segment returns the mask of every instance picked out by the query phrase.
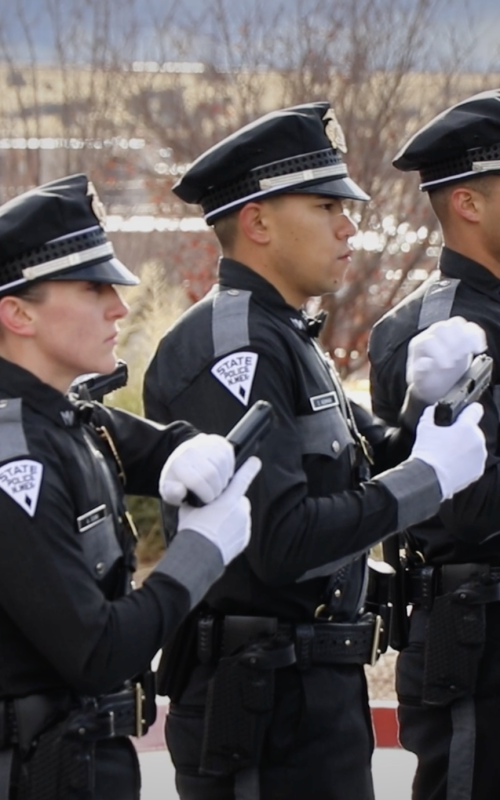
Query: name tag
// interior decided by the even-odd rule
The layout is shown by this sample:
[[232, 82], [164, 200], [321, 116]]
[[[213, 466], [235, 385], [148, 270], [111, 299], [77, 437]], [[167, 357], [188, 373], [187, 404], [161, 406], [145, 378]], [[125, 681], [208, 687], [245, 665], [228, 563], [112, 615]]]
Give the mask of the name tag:
[[106, 515], [106, 505], [103, 504], [76, 518], [77, 524], [79, 532], [82, 533], [87, 531], [104, 519]]
[[335, 407], [339, 405], [339, 401], [338, 396], [336, 391], [333, 391], [326, 393], [310, 398], [310, 401], [313, 411], [317, 412], [326, 408]]

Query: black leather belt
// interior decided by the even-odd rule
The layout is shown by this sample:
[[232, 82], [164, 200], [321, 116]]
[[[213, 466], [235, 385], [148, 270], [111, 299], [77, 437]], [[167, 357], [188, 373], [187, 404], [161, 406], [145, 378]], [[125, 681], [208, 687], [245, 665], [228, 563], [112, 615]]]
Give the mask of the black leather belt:
[[466, 563], [462, 564], [449, 564], [438, 566], [423, 565], [413, 566], [407, 570], [407, 603], [420, 606], [427, 610], [431, 609], [435, 597], [442, 595], [456, 592], [464, 602], [479, 603], [500, 602], [500, 567], [477, 563]]
[[89, 710], [89, 725], [95, 720], [97, 734], [99, 729], [99, 721], [102, 725], [102, 738], [121, 736], [134, 736], [139, 737], [145, 734], [153, 720], [147, 718], [146, 709], [146, 697], [143, 686], [138, 682], [120, 691], [101, 696], [95, 699], [95, 707]]
[[0, 750], [19, 744], [26, 748], [41, 730], [48, 725], [71, 715], [78, 732], [82, 737], [94, 740], [123, 736], [143, 736], [154, 721], [156, 714], [154, 679], [153, 673], [146, 673], [143, 677], [143, 682], [130, 683], [119, 691], [96, 697], [72, 697], [69, 692], [48, 692], [44, 694], [32, 694], [22, 698], [13, 698], [0, 701]]
[[317, 621], [310, 623], [283, 623], [273, 617], [227, 616], [219, 618], [213, 615], [205, 615], [198, 620], [197, 656], [202, 663], [215, 663], [219, 657], [227, 657], [239, 652], [247, 646], [260, 640], [271, 639], [293, 642], [295, 652], [295, 663], [299, 669], [307, 669], [313, 665], [325, 664], [374, 664], [380, 652], [380, 642], [383, 631], [381, 618], [372, 614], [366, 614], [357, 623], [341, 623]]

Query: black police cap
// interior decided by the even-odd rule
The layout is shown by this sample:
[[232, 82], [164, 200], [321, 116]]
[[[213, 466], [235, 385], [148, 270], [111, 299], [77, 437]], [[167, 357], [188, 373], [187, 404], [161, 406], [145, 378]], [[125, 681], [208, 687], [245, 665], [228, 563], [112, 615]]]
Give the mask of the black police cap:
[[140, 282], [115, 256], [112, 245], [103, 228], [105, 212], [92, 183], [82, 174], [76, 174], [48, 183], [20, 195], [0, 207], [0, 294], [14, 293], [34, 281], [45, 280], [84, 280], [103, 283], [133, 285]]
[[402, 171], [419, 170], [422, 182], [419, 188], [424, 191], [431, 191], [445, 185], [491, 173], [500, 172], [500, 89], [495, 89], [476, 94], [442, 112], [416, 133], [402, 148], [393, 161], [393, 166]]
[[283, 109], [267, 114], [232, 134], [200, 156], [189, 168], [173, 188], [174, 193], [186, 202], [201, 204], [208, 223], [241, 207], [247, 202], [282, 193], [311, 193], [360, 200], [369, 200], [369, 196], [350, 178], [341, 154], [346, 151], [343, 132], [328, 102], [317, 102]]

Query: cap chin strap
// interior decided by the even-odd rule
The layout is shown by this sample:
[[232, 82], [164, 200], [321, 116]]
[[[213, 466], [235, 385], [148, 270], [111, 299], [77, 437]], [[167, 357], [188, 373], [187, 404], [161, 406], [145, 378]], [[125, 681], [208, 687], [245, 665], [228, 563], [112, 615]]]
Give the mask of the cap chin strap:
[[325, 178], [332, 176], [341, 177], [348, 177], [347, 167], [344, 163], [309, 169], [268, 178], [264, 178], [259, 181], [259, 185], [262, 190], [269, 189], [300, 185], [302, 183]]
[[22, 274], [25, 280], [33, 280], [77, 266], [82, 265], [100, 258], [113, 257], [114, 253], [111, 241], [106, 243], [61, 257], [35, 266], [27, 267], [22, 270]]
[[419, 188], [421, 191], [425, 191], [438, 185], [465, 178], [474, 177], [480, 174], [491, 172], [496, 172], [500, 171], [500, 160], [489, 160], [485, 161], [477, 161], [472, 163], [472, 170], [454, 175], [449, 176], [439, 179], [425, 182], [420, 184]]

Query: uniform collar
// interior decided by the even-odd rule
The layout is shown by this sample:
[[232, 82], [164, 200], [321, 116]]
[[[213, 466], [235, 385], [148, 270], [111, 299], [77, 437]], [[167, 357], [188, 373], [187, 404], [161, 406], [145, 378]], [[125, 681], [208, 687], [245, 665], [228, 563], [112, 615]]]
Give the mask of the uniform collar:
[[449, 277], [457, 278], [471, 286], [476, 290], [494, 297], [498, 301], [500, 301], [500, 280], [482, 265], [465, 256], [446, 247], [443, 247], [438, 265], [443, 274]]
[[62, 428], [75, 427], [81, 425], [82, 411], [85, 416], [85, 410], [78, 405], [73, 403], [63, 394], [49, 385], [43, 382], [30, 372], [19, 366], [0, 357], [0, 395], [4, 397], [17, 398], [22, 398], [23, 402], [36, 412], [48, 418]]
[[297, 309], [288, 304], [274, 286], [250, 268], [233, 259], [222, 257], [219, 263], [219, 282], [221, 290], [232, 288], [251, 292], [254, 300], [260, 305], [268, 309], [276, 316], [282, 319], [297, 332], [309, 337], [317, 338], [326, 318], [326, 312], [320, 312], [316, 317], [311, 317], [302, 309]]

